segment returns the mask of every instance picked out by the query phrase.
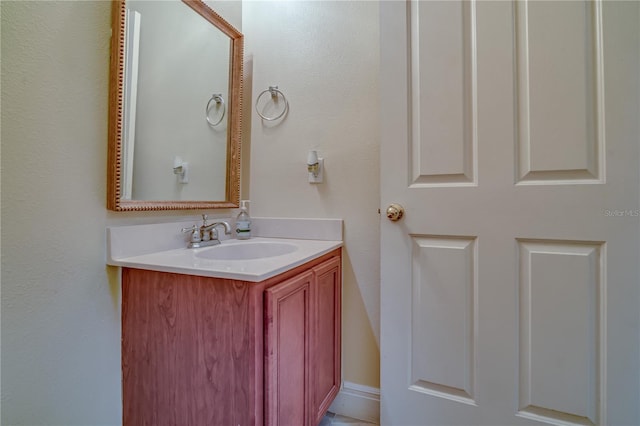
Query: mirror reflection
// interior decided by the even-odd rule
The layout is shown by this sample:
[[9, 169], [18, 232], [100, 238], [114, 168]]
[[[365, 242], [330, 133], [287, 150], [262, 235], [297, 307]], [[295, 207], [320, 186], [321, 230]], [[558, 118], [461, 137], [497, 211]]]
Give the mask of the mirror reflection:
[[[132, 170], [123, 174], [124, 191], [123, 198], [142, 200], [224, 200], [225, 192], [227, 127], [224, 99], [228, 99], [230, 41], [228, 37], [180, 1], [151, 1], [129, 0], [127, 4], [127, 24], [125, 52], [125, 107], [123, 145], [126, 152], [134, 154], [125, 160], [124, 167]], [[213, 94], [220, 95], [221, 103], [212, 102], [207, 122], [205, 108]], [[183, 172], [174, 173], [173, 167], [185, 168]]]
[[123, 67], [114, 66], [112, 57], [112, 86], [116, 78], [121, 108], [111, 107], [111, 128], [119, 119], [122, 125], [110, 135], [110, 161], [115, 160], [116, 165], [110, 164], [110, 188], [115, 194], [109, 194], [110, 208], [117, 210], [137, 210], [226, 207], [237, 205], [239, 184], [240, 102], [242, 59], [242, 35], [201, 1], [167, 1], [129, 0], [114, 3], [114, 27], [123, 31], [118, 37], [117, 55], [123, 63]]

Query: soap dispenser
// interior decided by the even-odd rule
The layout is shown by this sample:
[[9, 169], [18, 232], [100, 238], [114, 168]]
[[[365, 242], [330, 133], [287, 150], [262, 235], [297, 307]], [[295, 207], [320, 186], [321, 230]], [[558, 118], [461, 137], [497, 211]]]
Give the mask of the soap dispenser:
[[238, 215], [236, 219], [236, 229], [237, 239], [241, 240], [245, 240], [251, 238], [251, 219], [248, 213], [246, 204], [249, 203], [249, 200], [242, 200], [241, 203], [240, 213]]

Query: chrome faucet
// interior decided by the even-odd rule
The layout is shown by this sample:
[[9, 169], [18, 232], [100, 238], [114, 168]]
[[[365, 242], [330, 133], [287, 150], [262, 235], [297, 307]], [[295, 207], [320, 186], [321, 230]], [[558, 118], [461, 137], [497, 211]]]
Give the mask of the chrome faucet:
[[224, 221], [220, 221], [210, 224], [206, 223], [208, 218], [206, 214], [202, 214], [203, 224], [199, 227], [195, 225], [186, 228], [182, 228], [182, 233], [191, 232], [190, 242], [189, 240], [188, 248], [197, 248], [216, 245], [220, 244], [220, 239], [219, 241], [217, 226], [221, 225], [224, 227], [226, 236], [231, 234], [231, 228], [230, 224]]

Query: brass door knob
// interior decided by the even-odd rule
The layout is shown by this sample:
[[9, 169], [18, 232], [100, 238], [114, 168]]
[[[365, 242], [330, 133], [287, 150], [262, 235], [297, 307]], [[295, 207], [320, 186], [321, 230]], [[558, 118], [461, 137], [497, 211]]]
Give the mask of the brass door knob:
[[404, 208], [400, 205], [395, 203], [391, 203], [393, 204], [390, 204], [386, 211], [387, 218], [392, 221], [394, 222], [399, 220], [403, 217], [404, 213]]

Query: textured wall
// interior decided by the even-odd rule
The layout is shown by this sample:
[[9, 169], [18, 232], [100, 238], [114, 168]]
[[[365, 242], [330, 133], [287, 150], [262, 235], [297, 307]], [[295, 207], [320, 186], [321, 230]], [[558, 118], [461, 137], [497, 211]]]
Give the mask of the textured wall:
[[[379, 55], [378, 2], [335, 2], [327, 1], [263, 2], [244, 2], [243, 9], [243, 26], [246, 37], [246, 74], [253, 77], [250, 82], [252, 97], [245, 102], [252, 116], [251, 141], [250, 193], [252, 214], [260, 216], [304, 217], [338, 217], [344, 219], [345, 241], [343, 355], [345, 380], [375, 387], [379, 386], [379, 355], [376, 336], [379, 329], [379, 150], [378, 116], [379, 110], [378, 65]], [[287, 118], [276, 125], [262, 123], [253, 106], [257, 95], [270, 85], [278, 85], [291, 103]], [[317, 149], [325, 159], [325, 183], [317, 186], [307, 183], [306, 161], [308, 149]]]
[[107, 105], [110, 3], [103, 2], [2, 2], [2, 382], [2, 424], [117, 424], [120, 417], [119, 311], [116, 294], [109, 287], [104, 259], [107, 213], [105, 209]]

